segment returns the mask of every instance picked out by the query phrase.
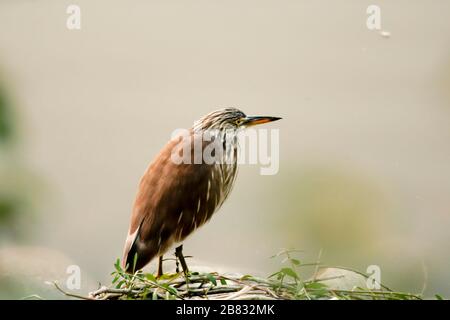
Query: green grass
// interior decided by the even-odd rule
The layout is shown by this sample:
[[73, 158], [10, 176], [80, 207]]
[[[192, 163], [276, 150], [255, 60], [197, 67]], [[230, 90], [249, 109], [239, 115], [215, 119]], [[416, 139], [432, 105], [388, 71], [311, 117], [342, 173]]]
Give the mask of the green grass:
[[[280, 269], [266, 278], [262, 278], [250, 275], [238, 276], [233, 276], [216, 273], [204, 273], [192, 272], [187, 276], [181, 273], [165, 274], [158, 278], [153, 274], [140, 271], [131, 274], [124, 272], [118, 259], [114, 265], [115, 269], [112, 273], [113, 278], [112, 285], [108, 287], [102, 287], [86, 298], [103, 300], [116, 299], [151, 299], [155, 300], [166, 299], [227, 299], [250, 300], [268, 300], [272, 299], [295, 300], [315, 300], [322, 299], [345, 300], [422, 300], [422, 295], [395, 291], [383, 285], [377, 290], [370, 290], [366, 288], [354, 287], [349, 290], [344, 290], [328, 287], [326, 281], [331, 279], [318, 279], [314, 276], [310, 279], [304, 279], [302, 275], [303, 267], [316, 266], [316, 273], [319, 267], [319, 263], [310, 263], [304, 264], [295, 257], [297, 250], [283, 250], [271, 258], [282, 258]], [[365, 277], [367, 275], [356, 273]], [[436, 299], [442, 299], [439, 295]]]

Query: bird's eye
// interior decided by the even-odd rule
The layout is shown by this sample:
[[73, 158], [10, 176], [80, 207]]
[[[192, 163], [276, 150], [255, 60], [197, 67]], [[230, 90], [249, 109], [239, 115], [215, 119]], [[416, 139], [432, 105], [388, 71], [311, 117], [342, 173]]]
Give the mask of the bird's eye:
[[238, 118], [240, 119], [235, 120], [235, 125], [239, 126], [243, 121], [242, 118]]

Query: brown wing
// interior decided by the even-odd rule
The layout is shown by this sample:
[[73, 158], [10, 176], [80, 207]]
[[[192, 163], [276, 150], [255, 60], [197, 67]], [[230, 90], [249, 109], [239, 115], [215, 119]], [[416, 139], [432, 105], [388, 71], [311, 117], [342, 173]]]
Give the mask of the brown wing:
[[163, 254], [173, 243], [182, 241], [193, 231], [198, 227], [208, 221], [221, 201], [220, 179], [213, 179], [214, 171], [213, 165], [201, 164], [175, 164], [171, 159], [172, 152], [182, 138], [169, 142], [163, 149], [146, 171], [141, 180], [133, 208], [128, 238], [125, 245], [123, 263], [132, 266], [134, 257], [137, 253], [136, 271], [140, 269], [155, 257]]

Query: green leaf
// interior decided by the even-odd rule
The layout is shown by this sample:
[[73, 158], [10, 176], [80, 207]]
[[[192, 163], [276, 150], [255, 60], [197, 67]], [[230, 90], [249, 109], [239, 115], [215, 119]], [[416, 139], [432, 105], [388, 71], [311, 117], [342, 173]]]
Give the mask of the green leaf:
[[115, 263], [114, 265], [116, 270], [120, 273], [123, 273], [123, 270], [121, 266], [120, 259], [118, 258]]
[[122, 286], [125, 282], [125, 280], [121, 280], [116, 286], [117, 289], [121, 288]]
[[444, 300], [444, 298], [438, 294], [435, 295], [435, 296], [437, 300]]
[[116, 283], [120, 277], [120, 275], [116, 275], [112, 281], [112, 284]]
[[154, 275], [150, 273], [149, 273], [145, 275], [146, 279], [150, 281], [155, 282], [157, 281]]
[[295, 265], [299, 265], [302, 263], [297, 259], [291, 259], [290, 261]]
[[172, 287], [167, 284], [162, 284], [161, 286], [168, 292], [171, 294], [176, 295], [178, 294], [176, 293], [178, 293], [176, 289]]
[[141, 298], [144, 300], [148, 300], [148, 294], [150, 293], [148, 289], [144, 289], [141, 295]]
[[223, 285], [226, 286], [227, 284], [226, 280], [224, 278], [220, 278], [220, 282], [222, 286]]
[[314, 282], [310, 283], [306, 285], [307, 289], [319, 290], [322, 289], [327, 289], [327, 285], [323, 283], [317, 282]]
[[172, 274], [166, 273], [159, 277], [160, 280], [171, 280], [176, 278], [180, 275], [176, 273]]
[[[270, 275], [268, 278], [272, 278], [276, 276], [277, 276], [277, 279], [280, 273], [280, 271], [279, 271], [277, 272], [276, 272]], [[249, 277], [251, 277], [250, 275]], [[242, 280], [244, 280], [243, 278]]]
[[208, 273], [207, 272], [206, 276], [214, 286], [217, 286], [217, 282], [215, 277], [212, 274]]
[[137, 263], [138, 255], [136, 252], [133, 259], [133, 269], [132, 267], [133, 274], [136, 270], [136, 267]]
[[306, 290], [317, 299], [325, 296], [329, 296], [329, 293], [327, 289], [327, 285], [324, 284], [319, 282], [314, 282], [306, 285]]
[[295, 279], [299, 279], [298, 275], [297, 274], [293, 269], [289, 268], [282, 268], [280, 272], [286, 275]]

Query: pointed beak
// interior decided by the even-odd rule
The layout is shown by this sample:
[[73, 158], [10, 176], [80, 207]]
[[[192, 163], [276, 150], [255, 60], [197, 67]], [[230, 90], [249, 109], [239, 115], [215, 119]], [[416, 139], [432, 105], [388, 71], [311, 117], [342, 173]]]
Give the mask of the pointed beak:
[[249, 127], [250, 126], [262, 124], [275, 121], [282, 119], [283, 118], [278, 117], [262, 116], [248, 116], [244, 118], [243, 117], [241, 125]]

